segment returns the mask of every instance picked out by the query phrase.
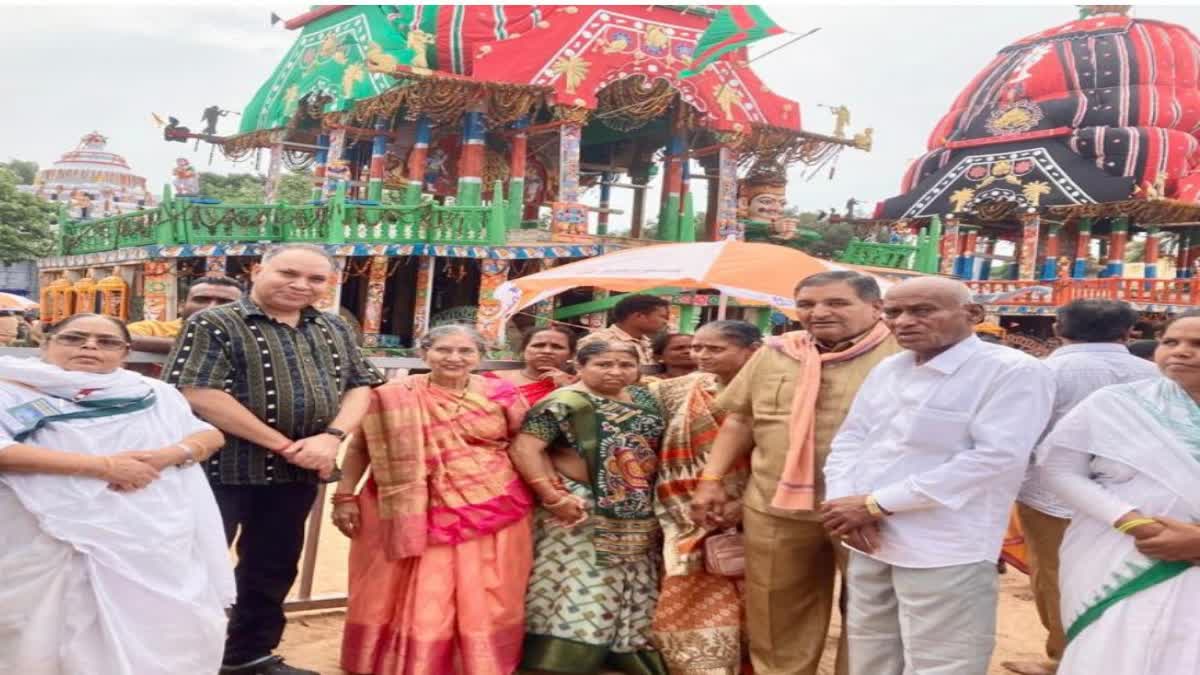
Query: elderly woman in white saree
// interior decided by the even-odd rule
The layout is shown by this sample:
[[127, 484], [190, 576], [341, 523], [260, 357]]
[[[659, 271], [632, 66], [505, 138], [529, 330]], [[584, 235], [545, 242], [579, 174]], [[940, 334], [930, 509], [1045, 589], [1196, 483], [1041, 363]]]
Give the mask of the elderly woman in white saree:
[[234, 583], [217, 506], [200, 467], [196, 465], [221, 447], [222, 434], [193, 416], [183, 396], [169, 386], [121, 368], [130, 340], [123, 324], [106, 316], [78, 315], [58, 324], [43, 348], [41, 359], [0, 357], [0, 563], [0, 673], [50, 675], [204, 675], [216, 673], [221, 664], [226, 622], [224, 610], [234, 599]]
[[1049, 486], [1076, 511], [1061, 548], [1061, 600], [1068, 645], [1057, 675], [1180, 675], [1200, 673], [1200, 572], [1200, 525], [1200, 442], [1200, 313], [1187, 313], [1169, 324], [1155, 357], [1164, 377], [1107, 387], [1090, 396], [1057, 424], [1038, 450], [1039, 470]]

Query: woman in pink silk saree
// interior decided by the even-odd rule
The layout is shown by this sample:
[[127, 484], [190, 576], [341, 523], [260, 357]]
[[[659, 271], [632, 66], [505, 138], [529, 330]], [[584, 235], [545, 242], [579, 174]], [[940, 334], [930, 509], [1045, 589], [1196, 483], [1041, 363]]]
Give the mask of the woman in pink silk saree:
[[[376, 389], [359, 437], [346, 458], [343, 479], [335, 496], [334, 523], [352, 538], [349, 569], [349, 596], [341, 663], [348, 672], [381, 675], [509, 675], [518, 665], [524, 629], [524, 597], [532, 560], [530, 513], [533, 500], [508, 459], [507, 446], [527, 410], [513, 384], [470, 374], [482, 352], [470, 330], [455, 326], [436, 329], [426, 336], [424, 351], [432, 373], [408, 377]], [[360, 494], [352, 492], [369, 464], [371, 475]]]

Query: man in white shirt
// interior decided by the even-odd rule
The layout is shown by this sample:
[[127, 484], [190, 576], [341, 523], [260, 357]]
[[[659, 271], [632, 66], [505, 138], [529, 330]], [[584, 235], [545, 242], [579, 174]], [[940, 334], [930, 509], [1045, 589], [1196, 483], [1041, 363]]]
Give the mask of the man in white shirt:
[[[1102, 387], [1154, 377], [1159, 373], [1155, 365], [1132, 354], [1126, 346], [1138, 317], [1137, 312], [1124, 302], [1099, 299], [1087, 299], [1075, 301], [1058, 309], [1055, 333], [1065, 343], [1044, 361], [1054, 374], [1056, 389], [1048, 433], [1057, 421], [1084, 399]], [[1067, 527], [1070, 523], [1071, 511], [1040, 483], [1037, 472], [1030, 470], [1019, 493], [1017, 508], [1030, 557], [1030, 580], [1040, 620], [1048, 632], [1046, 651], [1052, 662], [1005, 662], [1003, 667], [1022, 675], [1053, 675], [1066, 643], [1061, 617], [1058, 580], [1059, 550]]]
[[826, 527], [849, 545], [847, 625], [850, 675], [986, 675], [995, 640], [997, 589], [996, 565], [1011, 508], [1035, 444], [1049, 417], [1054, 388], [1053, 376], [1041, 362], [1014, 349], [982, 342], [972, 331], [983, 315], [964, 284], [946, 278], [926, 277], [900, 282], [886, 294], [882, 316], [904, 351], [878, 364], [863, 384], [836, 439], [825, 468], [828, 497], [821, 510]]

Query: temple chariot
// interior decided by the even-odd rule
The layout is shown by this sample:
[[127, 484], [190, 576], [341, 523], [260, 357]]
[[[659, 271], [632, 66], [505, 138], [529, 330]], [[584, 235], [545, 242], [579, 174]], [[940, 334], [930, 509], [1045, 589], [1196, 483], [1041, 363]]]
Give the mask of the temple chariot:
[[[803, 130], [799, 103], [776, 94], [752, 72], [744, 46], [693, 73], [697, 45], [717, 13], [691, 6], [359, 6], [329, 5], [285, 21], [297, 40], [240, 115], [237, 134], [217, 135], [215, 116], [196, 134], [173, 118], [163, 133], [166, 140], [210, 142], [229, 159], [263, 158], [267, 177], [263, 204], [226, 204], [202, 195], [189, 160], [182, 159], [159, 203], [118, 215], [75, 214], [60, 227], [60, 255], [40, 261], [45, 315], [52, 319], [100, 302], [85, 293], [90, 279], [118, 278], [127, 286], [111, 303], [130, 318], [172, 319], [185, 281], [204, 274], [244, 274], [271, 242], [305, 242], [325, 246], [343, 265], [342, 279], [322, 305], [359, 316], [368, 347], [406, 348], [436, 321], [472, 321], [499, 347], [506, 342], [494, 289], [506, 280], [581, 258], [647, 243], [749, 238], [796, 246], [807, 234], [783, 214], [787, 168], [798, 163], [819, 170], [845, 150], [869, 150], [871, 132], [818, 134]], [[536, 307], [513, 323], [555, 319], [598, 326], [615, 299], [584, 289]], [[718, 303], [716, 295], [660, 289], [674, 300], [673, 323], [687, 331]], [[288, 204], [277, 199], [277, 184], [286, 169], [306, 172], [313, 184], [307, 199]], [[734, 303], [729, 313], [768, 325], [771, 311]], [[758, 22], [758, 16], [734, 7], [731, 21]], [[706, 182], [704, 203], [696, 204], [693, 190]]]

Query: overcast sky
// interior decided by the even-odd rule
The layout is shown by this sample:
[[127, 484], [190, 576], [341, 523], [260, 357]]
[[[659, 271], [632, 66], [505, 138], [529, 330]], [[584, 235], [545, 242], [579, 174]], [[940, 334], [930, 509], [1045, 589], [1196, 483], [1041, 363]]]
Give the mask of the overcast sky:
[[[110, 149], [121, 154], [155, 187], [166, 183], [175, 157], [186, 156], [203, 171], [254, 171], [253, 160], [235, 166], [217, 156], [210, 169], [208, 145], [193, 153], [192, 144], [165, 143], [151, 121], [151, 113], [176, 115], [186, 125], [198, 129], [201, 109], [212, 104], [241, 111], [299, 34], [268, 25], [271, 10], [287, 18], [304, 12], [306, 5], [221, 5], [215, 2], [202, 6], [0, 6], [0, 92], [0, 159], [22, 158], [47, 166], [93, 128], [110, 137]], [[789, 6], [766, 4], [767, 11], [783, 26], [798, 33], [820, 26], [819, 32], [756, 62], [753, 67], [774, 91], [801, 102], [804, 128], [825, 133], [832, 131], [833, 117], [817, 104], [845, 104], [851, 109], [853, 130], [874, 127], [874, 152], [844, 151], [831, 181], [827, 171], [803, 184], [794, 178], [788, 189], [789, 201], [811, 210], [843, 205], [851, 195], [868, 205], [894, 194], [907, 162], [922, 152], [930, 130], [963, 86], [1004, 46], [1024, 36], [1072, 19], [1078, 14], [1074, 6], [933, 7]], [[1200, 7], [1137, 6], [1134, 15], [1174, 22], [1200, 32]], [[759, 54], [787, 40], [781, 35], [765, 43]], [[222, 132], [233, 132], [237, 118], [225, 118]]]

